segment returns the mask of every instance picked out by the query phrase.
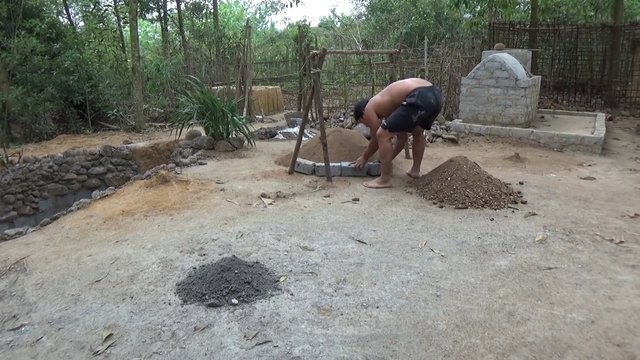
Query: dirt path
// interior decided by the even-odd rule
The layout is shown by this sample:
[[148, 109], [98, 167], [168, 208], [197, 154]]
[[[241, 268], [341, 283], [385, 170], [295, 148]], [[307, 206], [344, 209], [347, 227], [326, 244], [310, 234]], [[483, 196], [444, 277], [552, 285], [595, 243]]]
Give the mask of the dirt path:
[[[612, 124], [606, 156], [560, 153], [478, 138], [469, 139], [459, 146], [441, 144], [429, 146], [423, 171], [427, 171], [451, 157], [464, 154], [493, 175], [518, 186], [530, 202], [516, 210], [466, 210], [440, 209], [410, 192], [402, 175], [410, 163], [400, 157], [395, 162], [394, 189], [372, 190], [362, 187], [363, 179], [338, 179], [331, 186], [316, 177], [289, 176], [272, 161], [292, 148], [293, 142], [259, 142], [259, 147], [214, 160], [207, 165], [188, 169], [180, 178], [137, 183], [25, 237], [0, 244], [0, 358], [50, 358], [83, 359], [103, 350], [101, 357], [116, 359], [256, 359], [336, 359], [513, 358], [636, 359], [640, 353], [640, 219], [625, 216], [640, 212], [640, 138], [625, 124]], [[216, 309], [180, 304], [174, 286], [194, 267], [230, 255], [264, 264], [280, 278], [281, 294], [250, 304]], [[266, 207], [259, 198], [260, 193], [278, 191], [290, 195]], [[617, 245], [604, 238], [623, 238], [625, 242]], [[516, 152], [520, 153], [521, 161], [508, 158]], [[525, 218], [527, 211], [538, 215]]]

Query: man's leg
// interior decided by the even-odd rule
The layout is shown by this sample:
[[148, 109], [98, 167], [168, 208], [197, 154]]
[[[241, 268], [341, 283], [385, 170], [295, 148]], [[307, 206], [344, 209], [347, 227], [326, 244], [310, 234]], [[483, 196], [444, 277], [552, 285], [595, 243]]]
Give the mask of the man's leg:
[[411, 169], [407, 173], [407, 175], [413, 178], [417, 178], [421, 176], [420, 175], [421, 164], [426, 146], [426, 139], [424, 133], [425, 130], [422, 127], [418, 126], [413, 130], [413, 146], [412, 150], [413, 156], [413, 164]]
[[363, 185], [370, 188], [386, 188], [391, 187], [392, 163], [394, 152], [392, 141], [394, 134], [380, 127], [375, 135], [377, 137], [379, 149], [378, 150], [379, 157], [381, 164], [381, 176], [372, 181], [366, 182]]
[[393, 155], [393, 159], [395, 159], [400, 152], [404, 149], [408, 139], [408, 134], [404, 132], [398, 132], [400, 133], [396, 133], [396, 142], [394, 146]]

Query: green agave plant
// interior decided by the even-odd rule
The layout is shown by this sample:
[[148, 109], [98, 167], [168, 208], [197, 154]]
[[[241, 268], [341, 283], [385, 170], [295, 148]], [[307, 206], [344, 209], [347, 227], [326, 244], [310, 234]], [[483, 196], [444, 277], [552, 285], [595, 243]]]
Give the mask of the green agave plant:
[[226, 140], [233, 136], [243, 136], [250, 145], [255, 146], [254, 137], [248, 119], [238, 114], [236, 110], [236, 105], [234, 101], [222, 99], [216, 96], [212, 90], [208, 88], [196, 77], [190, 76], [187, 79], [188, 87], [185, 94], [178, 98], [178, 115], [170, 122], [173, 128], [172, 132], [176, 130], [176, 135], [179, 139], [183, 131], [198, 125], [204, 129], [206, 135], [210, 136], [215, 140]]

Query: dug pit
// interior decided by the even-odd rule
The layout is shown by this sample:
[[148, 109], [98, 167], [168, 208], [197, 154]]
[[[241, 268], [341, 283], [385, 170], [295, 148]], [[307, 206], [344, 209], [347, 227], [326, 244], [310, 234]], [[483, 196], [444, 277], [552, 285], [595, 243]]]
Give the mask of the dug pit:
[[272, 296], [279, 292], [278, 279], [271, 270], [259, 262], [247, 262], [234, 256], [223, 258], [215, 262], [203, 265], [192, 270], [186, 277], [177, 284], [176, 293], [184, 304], [200, 303], [208, 307], [217, 307], [249, 303]]
[[436, 202], [442, 206], [447, 205], [460, 209], [475, 208], [503, 209], [511, 204], [526, 203], [520, 191], [516, 191], [508, 184], [494, 177], [481, 168], [478, 164], [463, 156], [458, 156], [450, 159], [418, 179], [414, 180], [411, 184], [420, 196], [428, 200]]

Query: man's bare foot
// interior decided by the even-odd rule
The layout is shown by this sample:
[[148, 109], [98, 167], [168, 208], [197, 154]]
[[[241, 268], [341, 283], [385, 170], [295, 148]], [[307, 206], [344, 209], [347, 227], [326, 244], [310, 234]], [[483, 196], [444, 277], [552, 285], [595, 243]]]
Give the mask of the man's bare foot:
[[408, 171], [407, 170], [406, 175], [414, 179], [416, 179], [420, 178], [420, 172]]
[[392, 187], [391, 181], [383, 181], [379, 176], [378, 178], [372, 181], [367, 182], [363, 183], [364, 186], [370, 188], [378, 189], [379, 188], [387, 188]]

